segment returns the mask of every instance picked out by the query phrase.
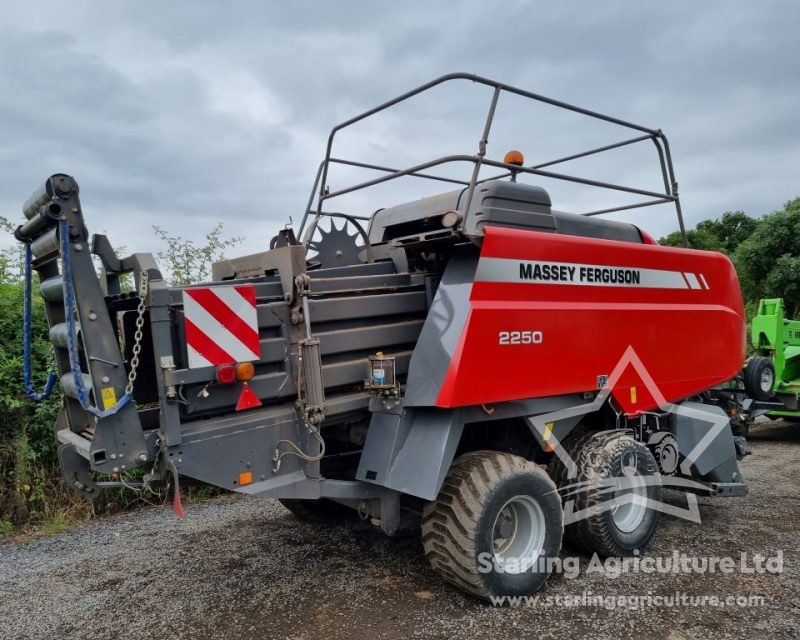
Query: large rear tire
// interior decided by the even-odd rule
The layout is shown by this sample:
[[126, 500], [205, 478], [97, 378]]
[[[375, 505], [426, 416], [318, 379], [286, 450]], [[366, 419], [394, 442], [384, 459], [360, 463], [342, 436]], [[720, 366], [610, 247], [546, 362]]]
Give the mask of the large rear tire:
[[[648, 506], [648, 502], [661, 503], [663, 493], [656, 461], [647, 447], [628, 434], [616, 432], [586, 433], [565, 444], [565, 449], [577, 466], [577, 477], [570, 479], [565, 466], [555, 455], [551, 461], [549, 469], [569, 509], [578, 519], [565, 527], [565, 539], [569, 545], [577, 549], [605, 557], [617, 557], [629, 555], [635, 550], [643, 548], [655, 534], [660, 515], [659, 511]], [[618, 479], [619, 489], [613, 490], [614, 479]]]
[[775, 370], [771, 359], [761, 356], [751, 358], [744, 372], [744, 383], [745, 389], [749, 397], [761, 401], [768, 401], [772, 397], [775, 380]]
[[454, 461], [437, 499], [425, 505], [422, 522], [422, 538], [425, 554], [434, 569], [448, 582], [468, 593], [482, 599], [505, 595], [513, 596], [530, 594], [539, 589], [549, 576], [553, 558], [558, 557], [563, 533], [561, 502], [555, 485], [541, 467], [519, 456], [492, 451], [478, 451], [465, 454]]

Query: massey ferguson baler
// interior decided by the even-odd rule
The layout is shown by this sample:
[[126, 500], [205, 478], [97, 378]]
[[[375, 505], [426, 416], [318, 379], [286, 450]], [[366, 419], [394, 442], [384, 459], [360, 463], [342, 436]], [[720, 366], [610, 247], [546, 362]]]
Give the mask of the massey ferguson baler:
[[[392, 535], [405, 519], [420, 521], [425, 554], [444, 579], [479, 597], [531, 593], [545, 582], [564, 535], [573, 546], [607, 556], [625, 555], [648, 544], [659, 519], [663, 486], [674, 486], [696, 494], [730, 496], [747, 493], [736, 462], [746, 443], [733, 437], [724, 410], [698, 402], [701, 393], [737, 374], [744, 359], [745, 318], [737, 277], [729, 260], [721, 254], [660, 246], [634, 225], [600, 218], [598, 214], [656, 204], [673, 204], [684, 229], [669, 148], [663, 133], [472, 75], [454, 74], [430, 82], [334, 128], [297, 236], [287, 227], [273, 238], [267, 251], [213, 264], [213, 282], [172, 288], [149, 253], [119, 258], [104, 235], [89, 236], [75, 179], [54, 174], [23, 206], [27, 220], [17, 231], [44, 296], [63, 399], [56, 430], [62, 468], [69, 485], [90, 499], [109, 486], [170, 486], [178, 498], [182, 478], [249, 494], [277, 498], [298, 517], [320, 519], [356, 512]], [[477, 154], [446, 156], [403, 170], [333, 156], [335, 133], [442, 83], [465, 80], [489, 87], [491, 100]], [[632, 130], [634, 138], [528, 167], [517, 151], [493, 160], [486, 150], [499, 95], [508, 92]], [[654, 146], [665, 190], [651, 191], [554, 172], [553, 165], [640, 142]], [[454, 191], [382, 209], [367, 217], [325, 210], [331, 199], [403, 176], [454, 183]], [[555, 211], [545, 189], [521, 182], [521, 178], [554, 180], [645, 197], [644, 202], [580, 214]], [[338, 189], [329, 184], [329, 168], [336, 164], [377, 172], [379, 177]], [[444, 163], [467, 164], [470, 175], [461, 180], [430, 172]], [[135, 291], [122, 291], [120, 276], [134, 275]], [[98, 279], [92, 257], [103, 265]]]

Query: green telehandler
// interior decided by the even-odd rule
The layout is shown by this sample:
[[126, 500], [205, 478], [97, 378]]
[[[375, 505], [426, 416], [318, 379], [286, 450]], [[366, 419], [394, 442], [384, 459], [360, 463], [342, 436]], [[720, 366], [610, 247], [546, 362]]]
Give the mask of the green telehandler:
[[784, 304], [782, 298], [760, 299], [757, 315], [752, 319], [751, 334], [751, 342], [756, 353], [747, 361], [744, 371], [744, 385], [748, 396], [758, 403], [768, 403], [772, 408], [766, 415], [772, 418], [780, 418], [790, 421], [800, 421], [800, 320], [792, 320], [785, 318]]

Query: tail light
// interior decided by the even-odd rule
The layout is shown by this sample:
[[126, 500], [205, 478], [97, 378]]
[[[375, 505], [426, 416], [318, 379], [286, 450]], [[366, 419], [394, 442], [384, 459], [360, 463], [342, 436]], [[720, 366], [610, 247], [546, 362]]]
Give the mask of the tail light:
[[251, 380], [254, 376], [254, 367], [253, 363], [249, 362], [245, 362], [236, 364], [236, 380], [244, 382]]
[[233, 364], [226, 364], [222, 365], [219, 365], [216, 370], [216, 380], [221, 384], [231, 384], [235, 382], [237, 378], [237, 367]]

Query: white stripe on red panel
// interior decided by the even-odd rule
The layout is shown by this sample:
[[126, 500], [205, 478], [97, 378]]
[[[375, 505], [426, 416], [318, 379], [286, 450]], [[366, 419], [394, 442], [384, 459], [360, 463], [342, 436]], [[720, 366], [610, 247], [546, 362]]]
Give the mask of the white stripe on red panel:
[[703, 289], [699, 282], [695, 274], [690, 272], [685, 272], [684, 274], [689, 284], [692, 289]]
[[252, 285], [233, 287], [207, 287], [186, 289], [183, 293], [187, 348], [190, 368], [236, 362], [260, 360], [260, 341], [258, 331], [255, 289]]

